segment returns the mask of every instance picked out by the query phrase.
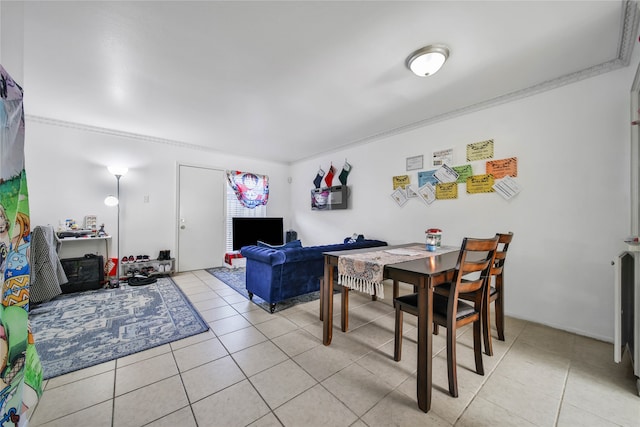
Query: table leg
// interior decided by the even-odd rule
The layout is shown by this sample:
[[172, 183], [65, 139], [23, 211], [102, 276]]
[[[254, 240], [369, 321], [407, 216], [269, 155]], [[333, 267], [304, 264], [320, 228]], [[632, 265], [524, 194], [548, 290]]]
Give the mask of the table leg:
[[348, 316], [349, 294], [350, 289], [345, 286], [342, 286], [341, 295], [342, 299], [341, 300], [341, 326], [343, 332], [347, 332], [348, 328]]
[[417, 399], [419, 408], [426, 413], [430, 410], [431, 402], [432, 378], [432, 336], [433, 314], [433, 289], [431, 280], [421, 277], [418, 289], [418, 349], [417, 372]]
[[319, 320], [322, 321], [323, 319], [323, 303], [324, 295], [323, 297], [324, 292], [323, 288], [324, 286], [324, 276], [320, 278], [319, 279], [319, 287], [320, 291], [319, 296]]
[[398, 280], [393, 280], [393, 299], [394, 299], [398, 298], [399, 294], [399, 284]]
[[322, 290], [323, 296], [323, 345], [329, 345], [332, 339], [333, 307], [333, 268], [329, 263], [328, 259], [325, 255], [324, 274], [324, 281]]

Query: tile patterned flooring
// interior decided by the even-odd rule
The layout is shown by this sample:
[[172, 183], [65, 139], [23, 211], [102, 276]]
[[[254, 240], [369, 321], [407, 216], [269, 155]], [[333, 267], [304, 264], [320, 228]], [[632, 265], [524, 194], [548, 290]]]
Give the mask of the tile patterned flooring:
[[640, 403], [628, 358], [622, 365], [613, 363], [613, 345], [508, 317], [505, 343], [494, 339], [494, 357], [484, 356], [486, 376], [475, 375], [470, 327], [458, 331], [458, 366], [459, 398], [449, 397], [447, 390], [445, 331], [434, 337], [433, 406], [428, 415], [418, 410], [415, 393], [416, 350], [415, 318], [406, 315], [402, 362], [393, 362], [393, 310], [388, 300], [373, 302], [366, 296], [350, 293], [350, 330], [346, 335], [339, 330], [339, 297], [334, 310], [338, 314], [331, 347], [321, 345], [322, 324], [318, 319], [318, 300], [270, 315], [206, 272], [196, 271], [174, 275], [174, 280], [186, 293], [211, 327], [209, 332], [46, 381], [43, 397], [30, 413], [30, 426], [152, 427], [267, 426], [410, 426], [425, 425], [452, 426], [640, 426]]

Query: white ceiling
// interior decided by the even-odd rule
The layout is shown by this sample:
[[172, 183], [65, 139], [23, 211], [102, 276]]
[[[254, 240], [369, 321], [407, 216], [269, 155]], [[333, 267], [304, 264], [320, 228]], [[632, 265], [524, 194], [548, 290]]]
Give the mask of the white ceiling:
[[[605, 1], [371, 1], [283, 1], [228, 1], [24, 2], [24, 70], [25, 112], [31, 119], [75, 125], [173, 144], [201, 146], [209, 149], [288, 163], [342, 147], [422, 125], [628, 65], [637, 29], [637, 4], [611, 0]], [[439, 73], [430, 77], [416, 77], [407, 70], [403, 61], [416, 48], [435, 43], [448, 44], [452, 55]]]

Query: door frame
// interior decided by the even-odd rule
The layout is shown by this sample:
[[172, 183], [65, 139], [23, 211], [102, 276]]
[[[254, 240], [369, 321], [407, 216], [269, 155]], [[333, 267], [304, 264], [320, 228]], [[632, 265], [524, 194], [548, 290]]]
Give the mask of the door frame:
[[[176, 161], [175, 167], [176, 185], [176, 201], [174, 213], [175, 246], [176, 250], [175, 256], [174, 254], [176, 272], [179, 273], [180, 242], [180, 173], [180, 167], [182, 166], [207, 169], [219, 171], [226, 175], [226, 169], [214, 166], [187, 162]], [[226, 197], [223, 197], [222, 205], [223, 213], [223, 220], [220, 226], [222, 235], [226, 237], [225, 223], [227, 207], [227, 202]], [[225, 254], [225, 244], [223, 241], [222, 246], [222, 253]], [[223, 193], [226, 194], [226, 188], [223, 188]], [[224, 187], [224, 180], [222, 184]]]

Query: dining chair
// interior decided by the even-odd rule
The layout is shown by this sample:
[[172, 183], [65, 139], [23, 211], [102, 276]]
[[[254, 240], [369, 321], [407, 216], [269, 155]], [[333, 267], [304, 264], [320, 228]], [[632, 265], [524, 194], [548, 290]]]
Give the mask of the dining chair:
[[[504, 341], [504, 266], [508, 249], [513, 237], [513, 232], [507, 233], [496, 233], [499, 239], [494, 261], [489, 277], [489, 283], [487, 287], [488, 294], [487, 299], [488, 303], [483, 305], [482, 321], [483, 327], [483, 335], [485, 354], [493, 356], [491, 329], [491, 303], [495, 301], [495, 322], [499, 340]], [[473, 301], [473, 295], [469, 296], [463, 294], [459, 294], [461, 299]], [[434, 333], [437, 334], [437, 324], [434, 327]]]
[[[492, 302], [495, 302], [495, 323], [499, 341], [505, 341], [504, 330], [504, 266], [506, 259], [507, 251], [513, 238], [513, 232], [507, 233], [498, 233], [498, 247], [496, 251], [494, 262], [490, 272], [489, 285], [487, 286], [488, 296], [487, 302], [484, 307], [483, 318], [483, 329], [485, 352], [488, 356], [493, 356], [491, 330], [491, 312], [490, 307]], [[493, 281], [494, 286], [490, 286]]]
[[[440, 325], [447, 328], [447, 357], [449, 392], [453, 397], [458, 397], [456, 350], [456, 329], [473, 322], [473, 337], [476, 372], [480, 375], [484, 375], [484, 370], [482, 358], [482, 334], [481, 329], [482, 307], [485, 297], [491, 267], [493, 263], [498, 242], [498, 236], [486, 239], [464, 238], [462, 244], [460, 252], [451, 282], [442, 284], [434, 287], [433, 300], [433, 321], [435, 325]], [[403, 311], [418, 316], [417, 293], [401, 296], [394, 299], [395, 316], [395, 333], [394, 360], [399, 361], [401, 358]], [[459, 299], [459, 293], [464, 293], [469, 297], [473, 296], [473, 305]]]

